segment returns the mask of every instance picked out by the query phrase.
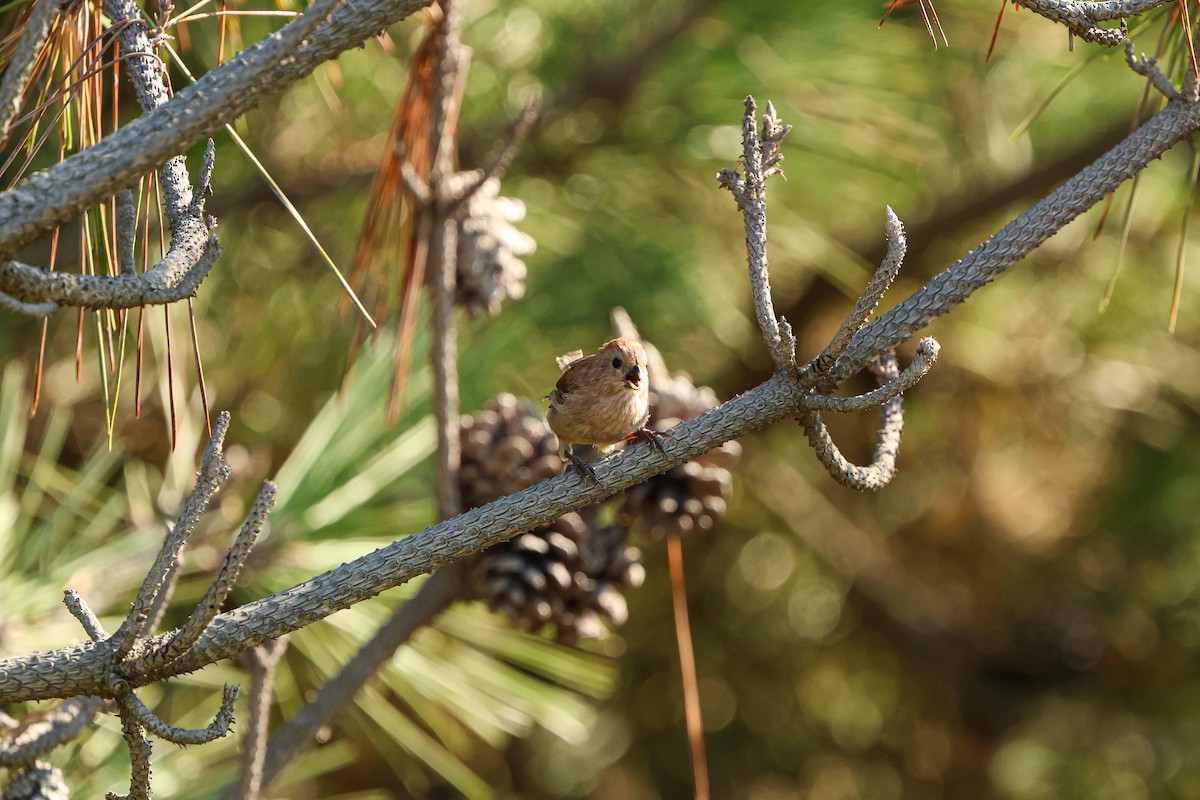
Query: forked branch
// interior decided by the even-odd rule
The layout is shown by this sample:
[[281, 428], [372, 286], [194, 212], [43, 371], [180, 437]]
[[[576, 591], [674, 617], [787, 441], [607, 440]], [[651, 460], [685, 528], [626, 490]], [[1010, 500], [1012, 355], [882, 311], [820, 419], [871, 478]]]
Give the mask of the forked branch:
[[134, 688], [151, 682], [179, 658], [188, 653], [222, 605], [274, 501], [274, 484], [267, 483], [235, 540], [213, 584], [182, 629], [151, 641], [151, 609], [165, 603], [174, 584], [171, 578], [184, 545], [211, 498], [230, 473], [223, 459], [223, 441], [229, 425], [228, 413], [218, 416], [194, 487], [119, 629], [111, 637], [80, 595], [68, 589], [63, 602], [90, 638], [92, 651], [103, 663], [105, 676], [96, 693], [73, 697], [58, 707], [10, 725], [0, 725], [0, 766], [30, 766], [40, 756], [76, 736], [100, 710], [117, 713], [132, 761], [129, 798], [149, 798], [151, 743], [146, 734], [180, 745], [204, 744], [227, 734], [231, 727], [239, 688], [226, 684], [215, 719], [203, 729], [184, 729], [163, 721], [135, 695]]

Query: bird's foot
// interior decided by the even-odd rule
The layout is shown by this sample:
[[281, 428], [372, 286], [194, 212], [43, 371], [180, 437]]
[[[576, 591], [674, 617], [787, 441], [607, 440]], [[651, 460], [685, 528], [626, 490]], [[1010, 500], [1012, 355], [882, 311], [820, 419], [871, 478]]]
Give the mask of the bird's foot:
[[601, 485], [592, 465], [573, 452], [569, 452], [569, 462], [571, 466], [582, 479], [589, 480], [597, 485]]
[[627, 438], [640, 441], [645, 441], [652, 445], [660, 454], [667, 458], [667, 455], [661, 441], [667, 435], [663, 432], [657, 431], [647, 427], [643, 427], [629, 435]]

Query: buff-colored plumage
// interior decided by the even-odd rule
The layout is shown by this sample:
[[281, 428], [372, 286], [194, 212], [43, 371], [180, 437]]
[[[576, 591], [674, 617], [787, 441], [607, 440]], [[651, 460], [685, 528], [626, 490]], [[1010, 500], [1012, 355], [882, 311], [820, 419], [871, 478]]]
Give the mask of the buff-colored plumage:
[[551, 428], [558, 438], [561, 458], [567, 458], [571, 444], [595, 445], [604, 453], [611, 451], [616, 444], [644, 430], [649, 417], [648, 393], [649, 385], [646, 354], [639, 341], [618, 337], [604, 344], [597, 353], [584, 357], [579, 350], [561, 357], [557, 361], [563, 372], [555, 387], [546, 397], [551, 401], [547, 417]]

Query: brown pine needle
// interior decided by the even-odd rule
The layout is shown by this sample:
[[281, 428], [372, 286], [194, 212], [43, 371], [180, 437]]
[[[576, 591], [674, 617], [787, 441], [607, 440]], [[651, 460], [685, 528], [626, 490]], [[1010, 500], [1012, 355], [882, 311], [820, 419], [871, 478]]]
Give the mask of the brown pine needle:
[[1186, 0], [1177, 0], [1178, 6], [1181, 12], [1184, 35], [1194, 74], [1198, 78], [1200, 78], [1200, 66], [1197, 62], [1197, 57], [1192, 37], [1192, 28]]
[[39, 343], [35, 366], [35, 372], [33, 396], [29, 413], [29, 418], [36, 416], [40, 400], [43, 380], [45, 354], [48, 326], [48, 318], [43, 318], [41, 322]]
[[[387, 419], [394, 423], [402, 409], [426, 268], [429, 230], [419, 202], [401, 178], [402, 165], [407, 164], [419, 179], [427, 182], [431, 173], [435, 146], [430, 131], [431, 107], [434, 90], [435, 48], [438, 40], [435, 22], [413, 56], [407, 85], [398, 102], [389, 135], [389, 141], [371, 189], [355, 256], [351, 282], [364, 296], [369, 296], [381, 315], [394, 308], [395, 298], [399, 295], [399, 315], [393, 365], [393, 380], [387, 406]], [[372, 275], [373, 268], [383, 267], [382, 274]], [[390, 264], [401, 264], [399, 270], [389, 269]], [[455, 120], [446, 120], [447, 127], [452, 128]]]
[[[223, 13], [218, 16], [220, 16], [218, 30], [218, 44], [217, 65], [224, 63], [224, 57], [225, 43], [227, 32], [227, 18]], [[220, 10], [224, 12], [226, 8], [226, 4], [225, 0], [220, 0]]]
[[990, 63], [996, 43], [1001, 25], [1009, 0], [1001, 0], [1001, 7], [993, 31], [986, 58], [984, 63]]
[[890, 0], [883, 17], [878, 24], [877, 28], [881, 28], [896, 8], [917, 3], [927, 30], [935, 49], [938, 48], [938, 38], [939, 33], [943, 41], [948, 47], [948, 40], [934, 6], [932, 0]]
[[694, 651], [688, 614], [682, 545], [679, 533], [672, 531], [667, 534], [667, 547], [677, 645], [680, 662], [682, 687], [684, 699], [686, 725], [690, 748], [696, 800], [708, 800], [710, 794], [701, 705], [700, 701]]
[[224, 18], [229, 17], [279, 17], [294, 18], [300, 16], [300, 12], [288, 11], [263, 11], [242, 10], [238, 11], [226, 11], [208, 12], [190, 15], [185, 18], [179, 17], [168, 24], [174, 24], [186, 22], [192, 22], [203, 19], [214, 18], [221, 18], [224, 26]]
[[876, 28], [880, 29], [888, 19], [892, 12], [897, 6], [906, 4], [912, 0], [892, 0], [887, 7], [884, 15], [881, 19]]

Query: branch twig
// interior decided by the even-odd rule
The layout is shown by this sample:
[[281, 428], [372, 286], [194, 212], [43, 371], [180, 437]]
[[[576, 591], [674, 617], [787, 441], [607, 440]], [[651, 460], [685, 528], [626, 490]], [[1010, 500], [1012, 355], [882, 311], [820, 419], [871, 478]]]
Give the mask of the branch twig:
[[1158, 66], [1155, 58], [1142, 55], [1140, 61], [1135, 55], [1133, 40], [1127, 38], [1125, 42], [1125, 55], [1128, 66], [1136, 73], [1148, 79], [1150, 83], [1160, 93], [1169, 100], [1179, 99], [1179, 92]]
[[770, 288], [766, 235], [766, 181], [771, 175], [783, 173], [777, 166], [783, 157], [778, 154], [779, 145], [791, 128], [780, 124], [772, 104], [768, 103], [764, 114], [761, 138], [756, 128], [756, 105], [753, 97], [746, 96], [742, 129], [745, 178], [733, 170], [723, 169], [718, 174], [718, 183], [733, 194], [744, 217], [747, 256], [757, 318], [765, 340], [774, 360], [776, 371], [790, 374], [795, 366], [795, 344], [791, 329], [786, 320], [776, 319]]
[[283, 638], [266, 643], [248, 653], [250, 671], [249, 721], [244, 737], [241, 772], [237, 784], [237, 800], [256, 800], [263, 784], [263, 766], [266, 752], [270, 702], [276, 668], [287, 647], [287, 640]]
[[[357, 693], [411, 636], [417, 630], [427, 624], [459, 598], [461, 593], [461, 573], [457, 563], [435, 571], [422, 585], [415, 595], [398, 608], [392, 616], [341, 670], [337, 675], [322, 686], [315, 699], [307, 704], [271, 737], [262, 766], [262, 786], [269, 785], [289, 762], [307, 750], [315, 741], [317, 730], [328, 724], [350, 704]], [[227, 791], [224, 800], [233, 800]]]

